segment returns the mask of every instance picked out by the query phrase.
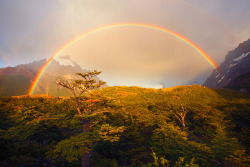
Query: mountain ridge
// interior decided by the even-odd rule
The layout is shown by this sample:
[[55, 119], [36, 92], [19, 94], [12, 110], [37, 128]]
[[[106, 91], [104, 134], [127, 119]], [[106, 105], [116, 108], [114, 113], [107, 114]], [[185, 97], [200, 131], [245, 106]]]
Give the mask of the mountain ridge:
[[[42, 60], [32, 62], [32, 63], [18, 65], [14, 67], [0, 68], [0, 97], [7, 96], [18, 96], [27, 94], [33, 82], [37, 75], [40, 71], [43, 66], [49, 62], [45, 59], [40, 59]], [[83, 69], [75, 63], [74, 66], [68, 65], [61, 65], [57, 60], [53, 60], [44, 72], [42, 77], [37, 85], [35, 90], [34, 90], [33, 94], [48, 94], [54, 96], [69, 96], [72, 94], [65, 88], [61, 87], [56, 84], [58, 79], [61, 78], [68, 80], [73, 80], [78, 78], [74, 73], [84, 73], [88, 70]]]
[[245, 91], [249, 92], [250, 90], [249, 83], [250, 85], [250, 79], [249, 75], [246, 74], [250, 72], [250, 39], [247, 40], [242, 43], [241, 43], [233, 50], [228, 52], [228, 53], [225, 58], [225, 60], [221, 63], [219, 68], [221, 72], [220, 74], [217, 70], [214, 70], [210, 76], [207, 79], [203, 85], [209, 87], [214, 88], [227, 88], [234, 89], [236, 90], [245, 92]]

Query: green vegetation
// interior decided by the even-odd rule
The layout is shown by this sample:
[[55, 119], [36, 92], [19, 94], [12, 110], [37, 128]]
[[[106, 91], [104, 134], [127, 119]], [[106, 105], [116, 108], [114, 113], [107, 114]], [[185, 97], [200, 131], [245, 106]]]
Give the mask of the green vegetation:
[[[227, 89], [211, 89], [200, 86], [182, 86], [169, 89], [149, 89], [137, 87], [110, 87], [93, 91], [78, 98], [81, 111], [88, 110], [88, 112], [79, 114], [75, 105], [75, 97], [68, 98], [38, 97], [0, 98], [0, 122], [1, 132], [0, 141], [1, 153], [1, 166], [32, 166], [46, 164], [50, 166], [81, 166], [83, 154], [88, 153], [93, 167], [150, 166], [188, 166], [192, 167], [201, 166], [249, 166], [249, 147], [250, 143], [249, 132], [250, 99], [248, 95]], [[179, 113], [184, 115], [185, 127], [175, 115]], [[84, 125], [87, 130], [83, 133]]]

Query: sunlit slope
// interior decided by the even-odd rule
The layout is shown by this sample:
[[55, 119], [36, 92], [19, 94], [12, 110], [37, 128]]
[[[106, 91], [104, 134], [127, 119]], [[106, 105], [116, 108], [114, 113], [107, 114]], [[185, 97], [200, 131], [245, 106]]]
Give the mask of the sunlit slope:
[[[195, 163], [201, 166], [228, 166], [228, 164], [234, 164], [234, 166], [243, 166], [248, 163], [245, 160], [249, 154], [249, 131], [250, 97], [246, 94], [227, 89], [212, 89], [197, 85], [192, 86], [181, 86], [165, 89], [152, 89], [137, 87], [109, 87], [94, 91], [87, 95], [87, 101], [83, 101], [83, 105], [91, 102], [93, 113], [85, 118], [90, 119], [93, 124], [93, 129], [103, 125], [124, 126], [126, 130], [119, 135], [119, 141], [113, 142], [102, 140], [95, 145], [93, 153], [91, 157], [92, 166], [126, 166], [143, 166], [153, 161], [152, 150], [156, 153], [157, 157], [163, 157], [170, 161], [171, 165], [175, 163], [179, 157], [184, 157], [188, 162], [194, 157]], [[25, 96], [18, 98], [0, 98], [0, 110], [1, 117], [0, 126], [8, 145], [6, 145], [3, 141], [1, 147], [7, 149], [1, 156], [3, 160], [12, 164], [13, 158], [13, 149], [18, 150], [15, 155], [25, 156], [35, 159], [46, 156], [60, 141], [69, 140], [68, 144], [62, 147], [71, 148], [69, 145], [73, 144], [72, 150], [64, 149], [70, 155], [75, 155], [78, 151], [74, 144], [78, 133], [82, 133], [82, 127], [79, 123], [79, 116], [76, 111], [73, 98], [56, 98], [49, 96], [34, 96]], [[52, 160], [58, 162], [58, 166], [80, 166], [81, 158], [73, 162], [69, 162], [60, 156]], [[183, 127], [179, 120], [175, 117], [174, 113], [183, 112], [182, 106], [185, 107], [186, 114], [185, 119], [185, 127]], [[30, 162], [27, 160], [26, 162], [20, 161], [16, 162], [18, 165]], [[95, 109], [95, 105], [99, 101], [101, 106]], [[27, 136], [27, 140], [23, 140], [22, 136]], [[75, 133], [66, 133], [71, 131]]]
[[[104, 96], [114, 99], [115, 104], [122, 107], [124, 112], [134, 115], [138, 121], [144, 124], [152, 125], [157, 122], [168, 123], [172, 122], [181, 127], [180, 123], [173, 114], [174, 111], [182, 112], [182, 106], [186, 106], [187, 110], [187, 114], [185, 119], [187, 128], [189, 131], [189, 139], [195, 140], [206, 143], [209, 143], [211, 138], [216, 134], [218, 129], [220, 126], [230, 131], [229, 135], [236, 132], [239, 133], [246, 133], [246, 130], [248, 119], [250, 112], [250, 96], [247, 94], [228, 89], [213, 89], [198, 85], [194, 85], [190, 86], [179, 86], [171, 88], [159, 89], [152, 89], [136, 87], [110, 87], [102, 89], [99, 92]], [[243, 134], [238, 136], [240, 141], [248, 148], [249, 146], [249, 137], [245, 136]]]
[[[247, 94], [237, 92], [232, 90], [226, 89], [212, 89], [204, 86], [198, 85], [190, 85], [186, 86], [179, 86], [168, 88], [159, 89], [149, 88], [144, 88], [136, 86], [129, 87], [125, 86], [118, 86], [110, 87], [99, 90], [103, 95], [122, 99], [130, 98], [131, 99], [133, 97], [138, 99], [141, 98], [145, 99], [150, 98], [147, 100], [152, 100], [152, 98], [154, 98], [160, 100], [175, 99], [180, 102], [193, 102], [193, 100], [203, 101], [207, 101], [220, 100], [225, 98], [228, 99], [235, 99], [248, 96], [247, 95]], [[164, 99], [163, 99], [159, 97], [164, 97]]]

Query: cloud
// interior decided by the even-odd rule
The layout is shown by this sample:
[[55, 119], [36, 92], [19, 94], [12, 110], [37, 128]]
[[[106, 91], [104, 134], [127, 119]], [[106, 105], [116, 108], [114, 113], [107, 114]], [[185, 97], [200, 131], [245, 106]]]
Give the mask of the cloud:
[[[13, 66], [22, 63], [27, 63], [44, 58], [48, 58], [55, 54], [60, 48], [76, 37], [94, 28], [116, 23], [127, 22], [138, 22], [156, 25], [172, 30], [184, 36], [196, 44], [212, 57], [218, 64], [223, 61], [227, 52], [233, 49], [241, 42], [249, 38], [250, 21], [246, 20], [250, 17], [250, 0], [241, 0], [241, 2], [230, 0], [213, 0], [207, 1], [185, 0], [174, 1], [172, 0], [156, 0], [152, 1], [138, 0], [108, 0], [104, 1], [96, 0], [78, 0], [70, 1], [50, 0], [38, 1], [28, 0], [24, 3], [20, 1], [10, 1], [4, 0], [0, 2], [0, 22], [1, 26], [0, 35], [0, 50], [8, 57], [4, 64]], [[146, 32], [140, 29], [127, 36], [125, 34], [125, 30], [121, 29], [121, 32], [113, 32], [117, 38], [111, 36], [109, 31], [99, 33], [99, 37], [93, 36], [72, 46], [71, 51], [62, 54], [69, 54], [74, 61], [86, 67], [100, 68], [123, 75], [136, 78], [149, 75], [158, 77], [159, 78], [165, 75], [169, 78], [174, 75], [184, 78], [191, 77], [204, 67], [212, 69], [208, 64], [189, 48], [185, 48], [183, 44], [164, 35], [160, 35], [155, 32]], [[74, 46], [76, 50], [73, 51]]]
[[68, 55], [62, 55], [58, 57], [58, 59], [62, 59], [71, 60], [70, 56]]
[[112, 76], [112, 82], [121, 85], [130, 81], [133, 83], [139, 83], [147, 82], [148, 84], [155, 80], [160, 81], [163, 77], [180, 78], [184, 82], [190, 78], [198, 74], [199, 72], [210, 68], [210, 64], [193, 48], [188, 44], [173, 36], [153, 29], [142, 27], [122, 27], [97, 32], [80, 40], [76, 43], [65, 50], [62, 54], [70, 55], [72, 59], [86, 69], [95, 69], [104, 71], [104, 81], [106, 78], [111, 81]]

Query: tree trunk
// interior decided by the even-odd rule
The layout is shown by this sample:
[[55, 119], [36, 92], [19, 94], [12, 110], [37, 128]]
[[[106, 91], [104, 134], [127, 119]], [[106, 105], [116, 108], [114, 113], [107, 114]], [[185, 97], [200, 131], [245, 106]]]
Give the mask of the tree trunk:
[[185, 128], [185, 117], [181, 117], [182, 122], [181, 120], [181, 123], [184, 130]]
[[[90, 167], [90, 153], [84, 153], [82, 156], [82, 167]], [[91, 131], [90, 122], [89, 120], [82, 120], [83, 129], [83, 133], [89, 132]]]
[[80, 105], [78, 100], [76, 96], [75, 98], [75, 106], [77, 110], [79, 115], [83, 114], [82, 113], [80, 109]]
[[90, 167], [90, 160], [89, 153], [86, 153], [82, 155], [82, 167]]

